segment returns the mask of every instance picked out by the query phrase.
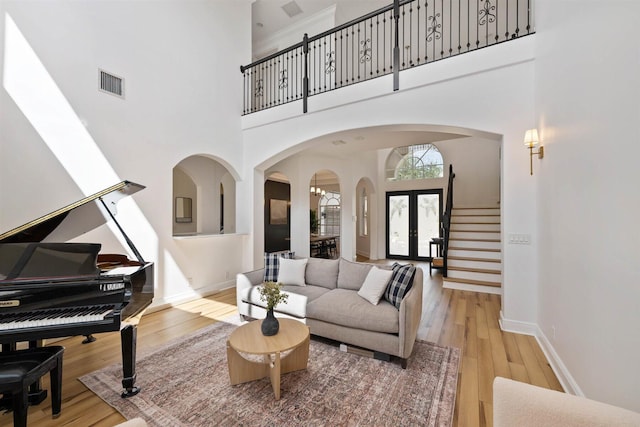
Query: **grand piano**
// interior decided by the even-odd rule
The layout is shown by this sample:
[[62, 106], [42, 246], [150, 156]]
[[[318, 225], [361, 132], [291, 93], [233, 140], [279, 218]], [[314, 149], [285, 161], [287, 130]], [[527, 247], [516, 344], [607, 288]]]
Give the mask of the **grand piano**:
[[[154, 297], [154, 280], [153, 263], [145, 261], [115, 218], [118, 201], [141, 190], [146, 187], [129, 181], [123, 181], [117, 184], [0, 235], [0, 343], [5, 351], [15, 348], [17, 342], [29, 342], [31, 346], [39, 345], [42, 339], [83, 335], [87, 343], [95, 339], [92, 334], [120, 330], [123, 370], [123, 397], [133, 396], [140, 391], [135, 385], [136, 324]], [[100, 254], [101, 243], [67, 243], [73, 239], [107, 222], [113, 221], [137, 259], [131, 261], [126, 254]]]

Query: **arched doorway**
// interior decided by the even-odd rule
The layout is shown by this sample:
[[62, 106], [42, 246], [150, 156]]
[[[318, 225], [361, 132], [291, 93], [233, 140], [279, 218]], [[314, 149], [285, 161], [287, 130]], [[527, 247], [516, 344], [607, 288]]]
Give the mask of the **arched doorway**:
[[310, 231], [310, 255], [314, 257], [329, 258], [334, 259], [340, 256], [340, 243], [341, 226], [340, 222], [341, 212], [341, 201], [340, 186], [337, 175], [333, 172], [328, 170], [318, 170], [313, 176], [310, 182], [309, 187]]

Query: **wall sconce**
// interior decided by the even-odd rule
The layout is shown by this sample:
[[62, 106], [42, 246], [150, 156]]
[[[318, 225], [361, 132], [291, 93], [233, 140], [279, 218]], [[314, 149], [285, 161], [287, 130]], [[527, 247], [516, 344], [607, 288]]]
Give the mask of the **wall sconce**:
[[539, 147], [538, 151], [533, 151], [533, 148], [539, 144], [539, 141], [537, 129], [530, 129], [526, 131], [524, 141], [525, 146], [529, 148], [530, 154], [530, 175], [533, 175], [533, 155], [536, 154], [538, 155], [538, 159], [542, 159], [544, 156], [544, 147], [542, 146]]

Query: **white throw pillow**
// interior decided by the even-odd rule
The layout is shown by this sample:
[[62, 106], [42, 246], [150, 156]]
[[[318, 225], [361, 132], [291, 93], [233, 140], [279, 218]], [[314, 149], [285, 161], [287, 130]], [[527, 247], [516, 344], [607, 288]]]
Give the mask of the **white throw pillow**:
[[365, 279], [365, 280], [360, 289], [357, 293], [372, 304], [377, 305], [385, 291], [393, 273], [393, 270], [385, 270], [374, 266], [369, 272]]
[[305, 270], [308, 259], [289, 259], [281, 258], [279, 261], [279, 268], [277, 282], [286, 285], [306, 286], [305, 281]]

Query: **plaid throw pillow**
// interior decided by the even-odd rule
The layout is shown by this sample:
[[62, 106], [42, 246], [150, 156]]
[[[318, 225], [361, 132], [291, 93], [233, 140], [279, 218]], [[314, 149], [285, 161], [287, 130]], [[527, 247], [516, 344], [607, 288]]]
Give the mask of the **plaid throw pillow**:
[[385, 299], [399, 309], [402, 300], [411, 288], [416, 269], [412, 264], [408, 264], [402, 265], [396, 262], [392, 265], [393, 274], [385, 292], [384, 297]]
[[294, 258], [295, 253], [291, 251], [280, 251], [282, 252], [265, 253], [264, 257], [265, 265], [264, 278], [264, 282], [276, 282], [278, 278], [279, 266], [279, 258], [283, 258], [292, 259]]

